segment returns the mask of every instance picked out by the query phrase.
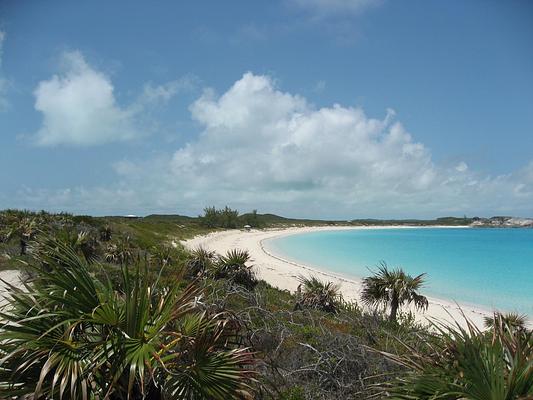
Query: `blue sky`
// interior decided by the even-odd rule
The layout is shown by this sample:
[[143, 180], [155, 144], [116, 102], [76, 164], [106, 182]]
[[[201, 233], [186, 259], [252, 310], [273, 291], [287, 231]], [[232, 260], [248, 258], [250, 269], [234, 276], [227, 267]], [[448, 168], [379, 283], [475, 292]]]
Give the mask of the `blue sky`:
[[95, 214], [171, 212], [195, 215], [207, 204], [230, 205], [244, 212], [253, 208], [292, 216], [340, 218], [371, 217], [432, 217], [442, 215], [533, 215], [533, 3], [526, 1], [468, 1], [306, 0], [207, 2], [66, 1], [3, 1], [0, 7], [0, 206]]

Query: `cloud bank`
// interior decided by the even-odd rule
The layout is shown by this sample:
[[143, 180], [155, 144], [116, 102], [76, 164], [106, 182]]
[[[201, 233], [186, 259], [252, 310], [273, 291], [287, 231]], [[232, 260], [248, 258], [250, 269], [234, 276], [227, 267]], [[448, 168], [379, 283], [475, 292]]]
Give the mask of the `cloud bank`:
[[[505, 214], [533, 215], [533, 161], [523, 168], [510, 174], [490, 177], [472, 171], [464, 161], [452, 166], [436, 165], [429, 149], [414, 139], [396, 118], [394, 110], [387, 110], [382, 119], [369, 118], [362, 109], [335, 104], [329, 107], [317, 108], [302, 96], [281, 91], [270, 77], [246, 73], [220, 96], [208, 90], [190, 106], [191, 115], [201, 128], [201, 133], [195, 139], [168, 155], [144, 160], [123, 160], [113, 165], [119, 178], [114, 188], [78, 188], [54, 194], [55, 205], [61, 208], [74, 204], [110, 212], [138, 212], [171, 211], [192, 214], [199, 212], [206, 204], [229, 205], [243, 210], [256, 209], [296, 216], [314, 216], [332, 218], [376, 217], [430, 217], [442, 215]], [[45, 201], [52, 194], [45, 192], [32, 192], [33, 199]], [[101, 204], [93, 203], [96, 197]]]

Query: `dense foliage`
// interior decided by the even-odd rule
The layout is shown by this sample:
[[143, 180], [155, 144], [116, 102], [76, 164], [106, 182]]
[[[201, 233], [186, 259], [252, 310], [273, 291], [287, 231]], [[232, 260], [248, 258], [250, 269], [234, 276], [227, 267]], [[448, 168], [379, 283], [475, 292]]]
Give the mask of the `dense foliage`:
[[132, 271], [122, 267], [122, 290], [114, 289], [110, 282], [102, 282], [90, 274], [87, 262], [78, 256], [70, 246], [53, 239], [41, 239], [36, 261], [46, 265], [46, 269], [36, 266], [36, 276], [24, 290], [11, 287], [7, 306], [1, 316], [4, 324], [0, 332], [0, 388], [4, 395], [15, 396], [30, 395], [34, 398], [48, 398], [61, 397], [73, 399], [108, 398], [112, 399], [139, 398], [224, 399], [250, 397], [249, 388], [253, 372], [247, 367], [254, 362], [252, 353], [241, 346], [237, 328], [231, 316], [225, 313], [212, 314], [198, 306], [202, 288], [193, 283], [182, 289], [176, 284], [170, 287], [159, 285], [158, 281], [150, 284], [146, 269], [137, 264]]
[[468, 321], [466, 329], [460, 325], [450, 326], [437, 322], [433, 324], [434, 330], [420, 336], [420, 340], [428, 345], [429, 351], [422, 352], [411, 346], [405, 345], [410, 351], [401, 356], [389, 355], [393, 359], [410, 369], [390, 384], [389, 394], [398, 399], [453, 399], [490, 400], [533, 399], [533, 332], [520, 325], [516, 324], [504, 315], [495, 314], [488, 331], [482, 331]]
[[214, 207], [206, 207], [204, 210], [204, 215], [200, 217], [201, 223], [205, 226], [209, 228], [227, 228], [225, 229], [237, 228], [239, 222], [238, 219], [239, 213], [237, 210], [233, 210], [227, 206], [223, 209], [218, 209]]

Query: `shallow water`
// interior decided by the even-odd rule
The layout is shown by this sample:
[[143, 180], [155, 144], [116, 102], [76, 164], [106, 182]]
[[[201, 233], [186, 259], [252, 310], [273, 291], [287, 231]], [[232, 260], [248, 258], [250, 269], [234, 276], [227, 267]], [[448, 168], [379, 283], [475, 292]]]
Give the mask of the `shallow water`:
[[467, 228], [421, 228], [417, 229], [389, 229], [324, 231], [292, 235], [268, 240], [264, 244], [271, 251], [285, 258], [349, 276], [361, 278], [370, 275], [380, 261], [384, 261], [390, 266], [400, 266], [410, 274], [426, 273], [426, 285], [422, 292], [431, 296], [505, 310], [523, 312], [533, 317], [533, 229]]

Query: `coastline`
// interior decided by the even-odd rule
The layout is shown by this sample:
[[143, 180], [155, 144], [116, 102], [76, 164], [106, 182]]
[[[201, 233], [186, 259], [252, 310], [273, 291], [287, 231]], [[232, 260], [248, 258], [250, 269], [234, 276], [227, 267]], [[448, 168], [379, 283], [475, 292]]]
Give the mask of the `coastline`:
[[[359, 302], [362, 285], [361, 279], [345, 276], [313, 266], [289, 260], [271, 252], [263, 243], [267, 240], [296, 234], [319, 231], [346, 230], [377, 229], [410, 229], [443, 228], [451, 229], [458, 228], [466, 228], [466, 226], [434, 226], [428, 227], [406, 226], [363, 226], [359, 227], [343, 226], [327, 227], [296, 227], [246, 231], [236, 230], [221, 231], [195, 237], [181, 243], [189, 249], [203, 247], [221, 254], [232, 248], [245, 249], [249, 251], [254, 268], [259, 278], [280, 289], [295, 292], [299, 284], [298, 275], [316, 275], [322, 279], [332, 281], [339, 284], [341, 292], [345, 300]], [[419, 322], [427, 322], [429, 318], [451, 323], [455, 320], [462, 325], [466, 325], [463, 314], [472, 322], [479, 327], [483, 327], [484, 317], [491, 316], [493, 311], [478, 305], [427, 296], [429, 303], [428, 310], [424, 313], [411, 309]]]

